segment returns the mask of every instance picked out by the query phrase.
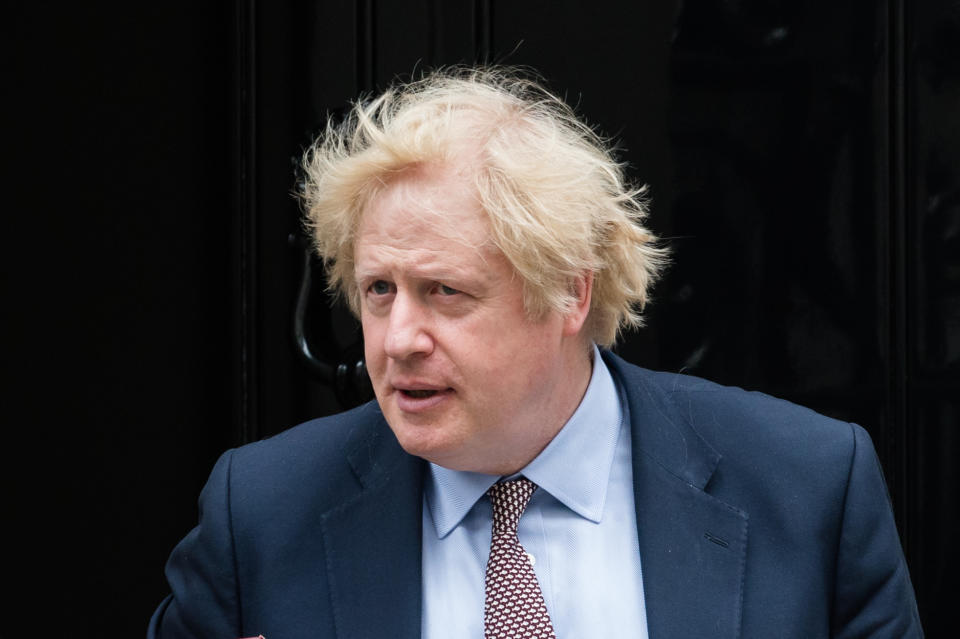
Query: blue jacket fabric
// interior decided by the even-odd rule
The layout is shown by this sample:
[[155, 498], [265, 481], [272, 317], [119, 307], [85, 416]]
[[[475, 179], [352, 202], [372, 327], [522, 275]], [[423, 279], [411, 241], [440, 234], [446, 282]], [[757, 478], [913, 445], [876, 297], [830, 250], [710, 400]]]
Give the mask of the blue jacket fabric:
[[[782, 400], [681, 375], [651, 372], [604, 352], [604, 358], [620, 388], [631, 420], [635, 497], [649, 635], [653, 639], [725, 638], [922, 637], [915, 601], [878, 460], [868, 435], [858, 426], [833, 420]], [[374, 402], [341, 414], [308, 422], [269, 439], [226, 452], [217, 463], [200, 497], [200, 522], [173, 551], [165, 570], [172, 591], [150, 620], [148, 639], [228, 639], [264, 635], [266, 639], [420, 637], [422, 480], [426, 463], [402, 451]]]

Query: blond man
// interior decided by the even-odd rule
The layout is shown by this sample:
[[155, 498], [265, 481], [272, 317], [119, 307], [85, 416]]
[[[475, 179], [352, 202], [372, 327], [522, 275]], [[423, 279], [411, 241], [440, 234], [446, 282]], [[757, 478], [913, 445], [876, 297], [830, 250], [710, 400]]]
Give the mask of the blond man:
[[445, 69], [356, 105], [344, 123], [332, 123], [306, 155], [305, 210], [332, 285], [360, 318], [376, 401], [343, 414], [308, 422], [271, 439], [227, 452], [218, 462], [203, 493], [201, 522], [173, 552], [166, 571], [173, 591], [151, 620], [150, 637], [763, 637], [921, 637], [913, 594], [875, 454], [865, 431], [780, 400], [676, 374], [656, 373], [626, 363], [608, 351], [622, 331], [636, 326], [666, 254], [643, 224], [647, 208], [606, 145], [564, 102], [511, 70]]

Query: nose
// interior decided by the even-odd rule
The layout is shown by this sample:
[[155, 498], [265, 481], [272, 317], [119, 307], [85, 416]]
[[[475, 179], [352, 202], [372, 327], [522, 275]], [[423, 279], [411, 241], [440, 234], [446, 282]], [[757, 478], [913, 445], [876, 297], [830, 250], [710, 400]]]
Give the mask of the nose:
[[387, 356], [396, 360], [401, 360], [415, 355], [426, 355], [433, 351], [434, 342], [429, 330], [429, 322], [428, 311], [418, 301], [408, 294], [398, 291], [391, 305], [387, 330], [384, 347]]

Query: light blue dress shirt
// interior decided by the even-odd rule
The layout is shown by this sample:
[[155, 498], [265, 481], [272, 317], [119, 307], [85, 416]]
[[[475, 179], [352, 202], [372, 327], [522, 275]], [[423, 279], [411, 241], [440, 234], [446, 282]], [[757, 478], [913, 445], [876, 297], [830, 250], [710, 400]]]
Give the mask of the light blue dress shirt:
[[[532, 560], [558, 639], [625, 637], [647, 639], [647, 628], [633, 491], [630, 432], [614, 381], [594, 346], [592, 376], [583, 400], [569, 421], [545, 449], [519, 473], [539, 485], [519, 523], [518, 537]], [[484, 580], [491, 536], [491, 505], [485, 493], [500, 477], [447, 469], [431, 464], [424, 494], [422, 553], [423, 578], [422, 635], [425, 639], [483, 639]]]

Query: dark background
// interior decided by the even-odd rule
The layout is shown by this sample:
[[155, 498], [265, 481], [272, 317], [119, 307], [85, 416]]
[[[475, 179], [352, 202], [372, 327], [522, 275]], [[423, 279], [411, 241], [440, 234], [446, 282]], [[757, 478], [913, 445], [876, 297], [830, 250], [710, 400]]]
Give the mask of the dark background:
[[651, 186], [653, 228], [672, 243], [676, 262], [656, 292], [646, 329], [624, 340], [619, 353], [647, 367], [684, 371], [788, 398], [868, 428], [881, 455], [928, 636], [949, 636], [960, 587], [960, 476], [960, 68], [960, 5], [954, 1], [701, 0], [572, 2], [227, 0], [207, 3], [21, 3], [5, 8], [2, 23], [3, 116], [2, 377], [4, 560], [0, 636], [139, 636], [167, 588], [161, 571], [169, 551], [196, 521], [196, 498], [214, 460], [225, 448], [274, 433], [355, 400], [356, 329], [339, 309], [330, 318], [315, 272], [303, 319], [311, 350], [348, 372], [325, 383], [293, 348], [292, 317], [304, 264], [292, 163], [330, 112], [397, 75], [439, 64], [488, 60], [533, 66], [592, 123], [619, 141], [632, 175]]

